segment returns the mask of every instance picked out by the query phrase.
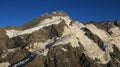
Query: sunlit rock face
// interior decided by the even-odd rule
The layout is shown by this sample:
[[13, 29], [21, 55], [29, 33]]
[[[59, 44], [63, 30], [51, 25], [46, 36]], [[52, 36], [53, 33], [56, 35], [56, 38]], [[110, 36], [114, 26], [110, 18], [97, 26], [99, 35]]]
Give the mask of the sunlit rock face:
[[78, 21], [75, 21], [65, 13], [62, 11], [58, 11], [50, 14], [45, 14], [39, 17], [34, 20], [23, 25], [21, 27], [9, 26], [6, 29], [0, 28], [0, 67], [48, 67], [119, 67], [120, 65], [120, 21], [110, 22], [106, 21], [98, 23], [94, 22], [86, 23], [82, 23]]

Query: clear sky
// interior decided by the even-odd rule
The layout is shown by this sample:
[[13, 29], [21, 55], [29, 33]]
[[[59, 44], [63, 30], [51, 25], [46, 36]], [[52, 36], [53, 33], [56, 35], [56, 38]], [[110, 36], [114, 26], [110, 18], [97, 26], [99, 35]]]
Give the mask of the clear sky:
[[97, 22], [104, 20], [114, 21], [115, 20], [120, 20], [120, 0], [0, 0], [0, 26], [4, 27], [9, 25], [14, 26], [19, 26], [27, 22], [32, 20], [37, 17], [47, 12], [49, 13], [60, 10], [64, 11], [70, 15], [74, 20], [78, 20], [83, 22], [87, 22], [92, 20], [93, 21], [99, 21]]

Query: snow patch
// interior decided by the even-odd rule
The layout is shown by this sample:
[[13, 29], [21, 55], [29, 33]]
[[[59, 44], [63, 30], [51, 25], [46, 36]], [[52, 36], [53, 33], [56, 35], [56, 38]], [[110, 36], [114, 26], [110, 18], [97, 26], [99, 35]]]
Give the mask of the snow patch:
[[112, 32], [112, 36], [111, 34], [112, 37], [119, 36], [120, 34], [120, 28], [119, 27], [115, 27], [108, 30]]
[[[95, 60], [96, 58], [100, 60], [100, 63], [107, 64], [105, 63], [109, 62], [110, 58], [111, 59], [109, 55], [108, 54], [106, 55], [107, 54], [103, 51], [101, 49], [99, 46], [86, 36], [84, 31], [82, 30], [81, 29], [81, 28], [86, 27], [86, 26], [81, 23], [76, 23], [71, 26], [68, 27], [70, 28], [65, 27], [63, 34], [63, 36], [70, 34], [72, 34], [71, 38], [68, 39], [70, 40], [69, 41], [73, 47], [76, 46], [80, 45], [77, 43], [80, 42], [83, 46], [85, 50], [85, 54], [91, 58], [91, 59]], [[68, 41], [68, 40], [64, 40], [64, 41], [61, 42], [63, 42], [66, 41], [64, 42]], [[76, 38], [76, 37], [80, 39], [79, 40], [77, 39]], [[108, 60], [105, 59], [108, 58]]]
[[110, 43], [116, 45], [116, 46], [120, 51], [120, 28], [118, 27], [114, 27], [108, 30], [112, 32], [112, 33], [111, 37], [108, 39], [111, 39]]
[[63, 48], [60, 49], [64, 51], [66, 51], [64, 52], [69, 51], [67, 49]]
[[53, 46], [62, 45], [70, 43], [73, 48], [78, 47], [79, 47], [78, 40], [76, 39], [77, 38], [72, 35], [74, 34], [69, 34], [67, 35], [66, 35], [60, 38], [55, 42]]
[[108, 53], [109, 55], [109, 52], [113, 52], [114, 51], [113, 48], [113, 44], [116, 45], [116, 48], [117, 46], [120, 51], [120, 42], [119, 44], [120, 40], [120, 28], [118, 27], [114, 27], [109, 29], [110, 33], [111, 32], [113, 33], [110, 35], [106, 32], [104, 30], [98, 29], [95, 25], [91, 24], [87, 24], [86, 26], [92, 33], [96, 35], [100, 38], [101, 38], [104, 43], [104, 46], [107, 54]]
[[92, 24], [87, 24], [86, 27], [87, 28], [94, 34], [96, 35], [105, 42], [108, 42], [109, 35], [108, 35], [106, 31], [105, 33], [105, 31], [98, 28], [94, 25]]
[[4, 63], [0, 63], [0, 67], [9, 67], [10, 63], [8, 62], [2, 62]]
[[111, 38], [114, 39], [110, 42], [115, 45], [116, 45], [116, 46], [120, 51], [120, 36], [115, 37]]
[[51, 20], [50, 18], [44, 20], [40, 22], [40, 24], [35, 27], [28, 29], [20, 31], [16, 30], [6, 30], [6, 34], [7, 34], [9, 38], [15, 37], [20, 35], [27, 34], [31, 34], [33, 32], [37, 31], [41, 28], [55, 24], [59, 24], [60, 22], [64, 20], [65, 21], [67, 25], [69, 25], [71, 21], [69, 17], [67, 16], [64, 17], [60, 16], [53, 16]]
[[91, 24], [87, 24], [86, 26], [92, 33], [96, 35], [101, 39], [102, 39], [103, 43], [104, 41], [104, 46], [107, 54], [108, 53], [109, 55], [109, 52], [113, 52], [114, 51], [113, 48], [113, 44], [116, 45], [116, 48], [117, 46], [120, 51], [120, 42], [119, 44], [120, 40], [120, 31], [119, 27], [114, 27], [109, 29], [110, 32], [112, 32], [112, 35], [110, 35], [106, 32], [104, 30], [98, 29], [95, 25]]
[[[43, 55], [46, 56], [48, 51], [50, 50], [46, 48], [46, 44], [47, 45], [52, 42], [49, 40], [47, 42], [43, 42], [31, 44], [32, 45], [25, 47], [28, 49], [30, 50], [28, 51], [35, 53], [39, 55]], [[31, 48], [31, 46], [32, 46], [32, 47]]]
[[57, 14], [57, 12], [52, 12], [53, 14]]
[[98, 36], [104, 43], [104, 46], [107, 53], [112, 52], [113, 52], [113, 49], [111, 41], [112, 41], [111, 38], [111, 36], [105, 31], [96, 27], [94, 24], [87, 24], [86, 27], [87, 28], [94, 34]]
[[[94, 60], [98, 59], [99, 61], [99, 63], [105, 64], [109, 62], [111, 59], [109, 53], [109, 52], [113, 52], [113, 49], [112, 44], [115, 44], [120, 50], [120, 43], [119, 45], [120, 39], [120, 37], [111, 36], [106, 32], [105, 31], [98, 28], [94, 25], [93, 24], [89, 24], [85, 25], [76, 21], [75, 22], [72, 26], [69, 25], [71, 21], [69, 17], [68, 16], [64, 17], [58, 16], [54, 16], [54, 18], [53, 16], [51, 20], [50, 18], [43, 20], [45, 21], [41, 21], [40, 24], [33, 28], [27, 29], [22, 31], [12, 30], [6, 30], [7, 34], [10, 38], [21, 35], [26, 34], [31, 34], [33, 32], [37, 31], [41, 28], [47, 26], [49, 26], [53, 24], [58, 24], [62, 21], [64, 20], [66, 24], [67, 25], [68, 25], [68, 27], [66, 26], [64, 27], [64, 31], [61, 37], [58, 37], [56, 40], [52, 39], [45, 42], [41, 42], [32, 44], [31, 45], [26, 47], [31, 52], [35, 53], [39, 55], [43, 55], [46, 56], [49, 50], [49, 48], [51, 48], [58, 45], [64, 45], [70, 43], [73, 48], [80, 47], [80, 46], [78, 42], [80, 42], [84, 48], [85, 49], [84, 53], [89, 57]], [[90, 39], [85, 35], [85, 31], [82, 30], [83, 27], [85, 27], [89, 29], [92, 33], [96, 35], [101, 39], [102, 39], [106, 48], [106, 52], [103, 51], [94, 41]], [[115, 28], [115, 30], [111, 28], [110, 30], [112, 31], [114, 35], [120, 35], [117, 33], [120, 33], [118, 28]], [[64, 48], [60, 48], [62, 49], [61, 50], [66, 51], [68, 50]]]

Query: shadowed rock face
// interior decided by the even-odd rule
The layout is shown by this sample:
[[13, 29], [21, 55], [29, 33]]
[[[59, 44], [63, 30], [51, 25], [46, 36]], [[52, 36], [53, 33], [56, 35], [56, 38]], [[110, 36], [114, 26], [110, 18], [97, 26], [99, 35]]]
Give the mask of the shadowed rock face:
[[108, 65], [112, 67], [119, 67], [120, 63], [119, 61], [120, 59], [120, 53], [119, 55], [120, 51], [115, 45], [113, 45], [114, 51], [113, 53], [110, 53], [110, 55], [112, 59], [112, 60]]
[[[13, 66], [20, 67], [22, 66], [27, 67], [119, 67], [120, 65], [120, 23], [119, 21], [111, 22], [106, 22], [106, 21], [98, 23], [92, 22], [85, 24], [72, 20], [67, 14], [61, 11], [57, 11], [50, 14], [46, 14], [40, 17], [39, 17], [32, 21], [23, 25], [20, 27], [13, 26], [9, 26], [5, 29], [0, 28], [0, 65], [2, 64], [9, 65], [9, 67], [15, 67]], [[44, 24], [43, 22], [44, 20]]]
[[22, 50], [16, 50], [14, 53], [12, 52], [7, 55], [8, 57], [7, 56], [7, 61], [8, 61], [12, 64], [14, 64], [20, 61], [29, 55], [29, 52], [24, 49], [20, 49]]
[[3, 56], [1, 55], [7, 52], [7, 49], [6, 42], [8, 38], [4, 29], [0, 28], [0, 63], [3, 61], [1, 57]]
[[119, 21], [115, 21], [114, 24], [116, 26], [120, 27], [120, 19]]

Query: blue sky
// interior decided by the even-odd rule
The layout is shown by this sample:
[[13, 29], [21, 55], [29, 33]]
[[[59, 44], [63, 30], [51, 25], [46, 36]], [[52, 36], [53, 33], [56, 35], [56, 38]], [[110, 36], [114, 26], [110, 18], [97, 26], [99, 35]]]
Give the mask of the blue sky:
[[97, 22], [104, 20], [114, 21], [115, 20], [120, 20], [120, 0], [0, 0], [0, 26], [5, 27], [9, 25], [10, 26], [20, 26], [25, 23], [30, 21], [39, 16], [47, 12], [49, 13], [60, 10], [64, 11], [70, 15], [74, 20], [78, 20], [83, 22], [94, 21], [99, 21]]

